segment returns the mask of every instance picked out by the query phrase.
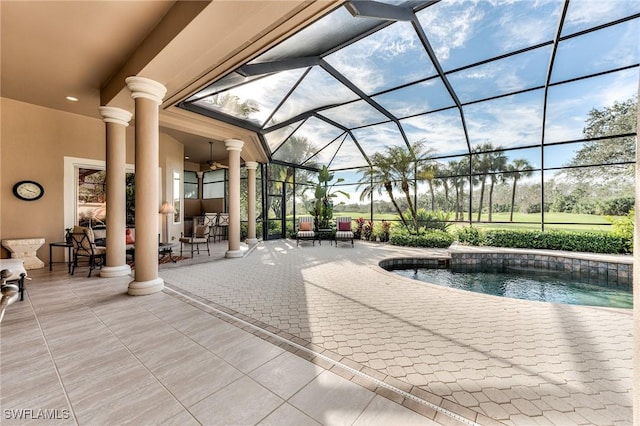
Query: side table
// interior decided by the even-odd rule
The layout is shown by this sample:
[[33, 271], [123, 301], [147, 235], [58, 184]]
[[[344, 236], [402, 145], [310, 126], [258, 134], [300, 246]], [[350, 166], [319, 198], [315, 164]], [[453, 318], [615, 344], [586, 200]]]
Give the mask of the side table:
[[333, 236], [333, 229], [331, 228], [319, 228], [318, 231], [318, 239], [321, 246], [321, 240], [328, 240], [330, 241], [330, 245], [332, 245], [333, 241], [332, 234]]
[[2, 244], [11, 254], [11, 258], [24, 260], [24, 267], [26, 270], [44, 268], [44, 262], [37, 257], [37, 251], [45, 242], [45, 238], [29, 238], [27, 239], [8, 239], [2, 240]]
[[158, 251], [160, 256], [159, 261], [163, 259], [167, 256], [168, 256], [170, 261], [174, 263], [176, 262], [176, 260], [173, 256], [173, 251], [172, 253], [173, 248], [177, 245], [174, 243], [159, 243]]
[[71, 243], [63, 242], [54, 242], [49, 244], [49, 271], [52, 271], [52, 267], [53, 263], [64, 263], [62, 262], [53, 262], [52, 252], [54, 247], [67, 248], [67, 258], [66, 262], [68, 267], [68, 273], [71, 273], [72, 259], [72, 250], [73, 246]]

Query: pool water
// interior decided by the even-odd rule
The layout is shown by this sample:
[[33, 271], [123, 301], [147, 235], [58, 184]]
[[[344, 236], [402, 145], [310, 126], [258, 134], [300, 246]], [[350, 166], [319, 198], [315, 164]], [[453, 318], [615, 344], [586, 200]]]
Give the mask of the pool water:
[[510, 269], [502, 271], [491, 271], [457, 272], [447, 269], [413, 268], [411, 269], [394, 269], [394, 273], [421, 281], [453, 288], [498, 296], [520, 299], [568, 304], [624, 308], [632, 308], [632, 292], [627, 289], [594, 284], [585, 282], [567, 275], [563, 275], [549, 271], [542, 272], [538, 270], [518, 269]]

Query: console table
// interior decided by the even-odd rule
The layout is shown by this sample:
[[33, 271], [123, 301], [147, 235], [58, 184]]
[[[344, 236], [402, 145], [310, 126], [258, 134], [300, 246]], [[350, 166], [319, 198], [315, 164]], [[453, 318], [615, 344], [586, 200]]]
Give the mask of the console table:
[[29, 239], [8, 239], [2, 240], [2, 244], [11, 254], [11, 258], [24, 260], [24, 267], [26, 270], [43, 268], [45, 264], [42, 260], [37, 257], [37, 251], [45, 242], [45, 238], [33, 238]]

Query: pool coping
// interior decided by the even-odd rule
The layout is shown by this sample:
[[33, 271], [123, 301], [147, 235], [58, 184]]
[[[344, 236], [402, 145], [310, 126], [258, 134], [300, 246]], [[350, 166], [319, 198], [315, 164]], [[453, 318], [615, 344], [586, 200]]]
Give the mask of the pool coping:
[[379, 266], [384, 269], [403, 267], [426, 267], [435, 268], [466, 267], [470, 268], [481, 265], [492, 267], [521, 267], [567, 273], [577, 278], [590, 280], [596, 280], [610, 287], [617, 287], [632, 290], [633, 284], [633, 257], [629, 255], [618, 255], [548, 250], [465, 246], [454, 244], [447, 250], [447, 254], [438, 255], [393, 257], [385, 259], [379, 262]]

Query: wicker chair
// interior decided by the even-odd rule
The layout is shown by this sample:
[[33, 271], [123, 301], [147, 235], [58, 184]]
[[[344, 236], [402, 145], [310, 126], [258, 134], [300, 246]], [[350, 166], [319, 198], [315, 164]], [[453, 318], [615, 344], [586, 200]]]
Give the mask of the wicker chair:
[[337, 247], [339, 241], [350, 241], [353, 248], [354, 245], [354, 235], [352, 231], [351, 224], [352, 220], [351, 217], [345, 217], [336, 217], [336, 227], [335, 242]]
[[317, 236], [316, 232], [313, 230], [314, 224], [314, 217], [310, 216], [302, 216], [298, 218], [299, 222], [298, 227], [298, 231], [296, 234], [296, 241], [298, 246], [300, 241], [301, 240], [305, 241], [311, 240], [313, 245], [315, 245], [315, 240]]

